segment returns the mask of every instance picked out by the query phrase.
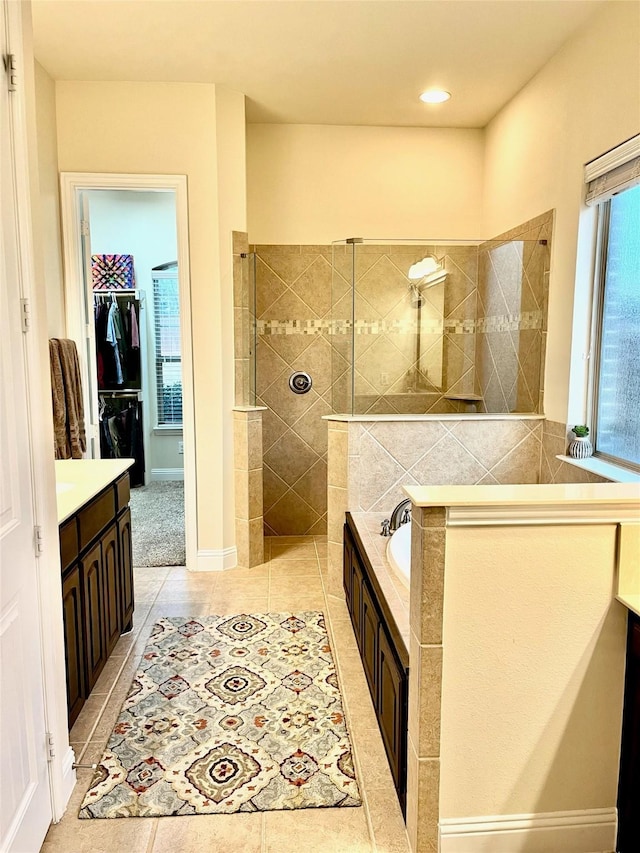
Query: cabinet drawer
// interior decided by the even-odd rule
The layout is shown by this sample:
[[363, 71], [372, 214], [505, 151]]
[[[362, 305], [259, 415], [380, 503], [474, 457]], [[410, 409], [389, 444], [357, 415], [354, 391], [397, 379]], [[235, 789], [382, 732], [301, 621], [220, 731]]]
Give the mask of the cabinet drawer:
[[84, 549], [95, 537], [104, 528], [112, 521], [115, 515], [115, 493], [112, 485], [82, 509], [78, 515], [79, 541], [80, 550]]
[[60, 526], [59, 531], [61, 565], [63, 573], [77, 558], [79, 552], [78, 531], [76, 517], [75, 516]]
[[127, 473], [118, 479], [115, 485], [116, 487], [116, 491], [117, 505], [116, 510], [118, 513], [124, 509], [129, 503], [130, 499], [130, 483], [129, 474]]

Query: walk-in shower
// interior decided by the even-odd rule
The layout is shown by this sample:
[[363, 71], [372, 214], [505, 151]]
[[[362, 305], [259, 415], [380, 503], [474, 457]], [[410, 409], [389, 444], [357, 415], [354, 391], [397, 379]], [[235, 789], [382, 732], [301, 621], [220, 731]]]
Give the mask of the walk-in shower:
[[549, 258], [549, 239], [484, 241], [375, 240], [352, 238], [332, 244], [332, 305], [330, 329], [332, 362], [332, 407], [335, 412], [362, 414], [462, 413], [470, 411], [536, 413], [541, 411]]

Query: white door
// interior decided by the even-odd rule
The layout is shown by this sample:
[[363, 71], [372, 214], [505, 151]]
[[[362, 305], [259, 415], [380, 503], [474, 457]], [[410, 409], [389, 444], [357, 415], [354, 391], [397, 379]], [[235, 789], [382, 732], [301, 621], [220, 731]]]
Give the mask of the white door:
[[[51, 810], [45, 722], [37, 573], [38, 569], [34, 545], [33, 491], [27, 398], [26, 358], [21, 319], [21, 271], [18, 247], [18, 225], [11, 109], [6, 81], [2, 78], [0, 100], [0, 186], [1, 208], [0, 259], [0, 646], [0, 851], [10, 853], [37, 853], [51, 821]], [[0, 15], [2, 54], [8, 54], [9, 4], [3, 0]]]

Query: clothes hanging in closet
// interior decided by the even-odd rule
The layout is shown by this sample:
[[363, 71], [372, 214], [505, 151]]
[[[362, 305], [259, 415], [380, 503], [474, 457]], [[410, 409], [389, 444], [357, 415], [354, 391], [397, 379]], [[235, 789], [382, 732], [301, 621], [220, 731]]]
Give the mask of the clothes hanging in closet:
[[135, 462], [130, 471], [130, 477], [131, 485], [143, 485], [145, 467], [142, 422], [142, 405], [138, 400], [127, 397], [118, 398], [105, 394], [100, 396], [100, 434], [101, 458], [134, 458]]
[[140, 388], [139, 302], [129, 296], [94, 294], [95, 331], [98, 385], [99, 390], [114, 388]]

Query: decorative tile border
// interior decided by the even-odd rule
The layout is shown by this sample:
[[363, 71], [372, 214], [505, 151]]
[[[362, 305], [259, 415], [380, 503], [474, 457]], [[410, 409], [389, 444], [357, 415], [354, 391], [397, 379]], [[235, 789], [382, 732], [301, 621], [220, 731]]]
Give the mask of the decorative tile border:
[[485, 333], [509, 331], [540, 330], [543, 328], [543, 315], [541, 311], [532, 311], [515, 314], [492, 316], [479, 318], [477, 322], [476, 331], [480, 333]]
[[[355, 321], [342, 319], [268, 320], [257, 320], [257, 332], [259, 336], [282, 335], [315, 335], [319, 334], [346, 335], [353, 333], [360, 335], [416, 334], [419, 329], [416, 321], [401, 319], [377, 319], [373, 320], [359, 319]], [[507, 331], [540, 330], [543, 324], [543, 314], [539, 311], [483, 317], [478, 320], [449, 318], [446, 322], [438, 321], [426, 321], [420, 324], [420, 331], [424, 334], [453, 334], [457, 335]]]

